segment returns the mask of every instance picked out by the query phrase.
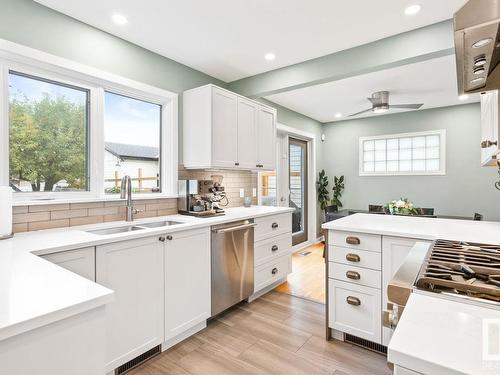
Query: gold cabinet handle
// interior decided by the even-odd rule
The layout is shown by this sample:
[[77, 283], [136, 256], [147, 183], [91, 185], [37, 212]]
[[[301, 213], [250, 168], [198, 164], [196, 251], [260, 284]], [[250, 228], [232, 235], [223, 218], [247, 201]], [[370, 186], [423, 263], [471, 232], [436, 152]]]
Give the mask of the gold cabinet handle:
[[347, 260], [351, 262], [360, 262], [360, 256], [356, 254], [351, 253], [347, 253], [349, 254], [346, 254], [346, 260]]
[[360, 239], [358, 237], [352, 236], [348, 236], [346, 239], [346, 243], [348, 244], [355, 245], [359, 245], [360, 243]]
[[360, 306], [361, 304], [361, 302], [359, 298], [353, 296], [349, 296], [346, 298], [346, 302], [351, 305], [356, 306]]
[[360, 278], [360, 274], [358, 272], [354, 271], [347, 271], [346, 273], [346, 277], [350, 279], [357, 280], [361, 279]]

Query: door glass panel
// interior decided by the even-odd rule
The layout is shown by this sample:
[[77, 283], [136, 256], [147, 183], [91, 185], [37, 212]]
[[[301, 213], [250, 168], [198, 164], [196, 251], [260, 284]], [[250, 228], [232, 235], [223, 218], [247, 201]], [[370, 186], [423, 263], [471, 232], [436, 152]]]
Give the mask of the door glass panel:
[[270, 172], [263, 172], [259, 173], [260, 183], [260, 189], [261, 205], [270, 206], [277, 206], [277, 184], [276, 171]]
[[292, 219], [293, 245], [303, 242], [307, 240], [307, 185], [307, 142], [291, 138], [289, 140], [289, 179], [290, 193], [289, 206], [295, 209], [292, 215]]

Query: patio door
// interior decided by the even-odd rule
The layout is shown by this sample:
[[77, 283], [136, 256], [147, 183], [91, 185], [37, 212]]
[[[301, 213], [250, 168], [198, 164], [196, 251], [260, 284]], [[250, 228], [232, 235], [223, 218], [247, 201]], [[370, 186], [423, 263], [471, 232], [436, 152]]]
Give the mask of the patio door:
[[289, 176], [288, 180], [289, 186], [289, 207], [296, 209], [292, 215], [292, 244], [296, 245], [308, 240], [308, 198], [307, 185], [308, 178], [307, 174], [308, 158], [308, 149], [306, 141], [290, 137], [288, 139], [288, 156], [289, 166], [288, 164]]
[[309, 211], [308, 198], [308, 149], [308, 141], [293, 137], [293, 135], [285, 132], [278, 132], [277, 139], [276, 171], [260, 172], [258, 177], [259, 193], [259, 205], [279, 206], [295, 208], [292, 217], [292, 244], [297, 245], [308, 240], [308, 217]]

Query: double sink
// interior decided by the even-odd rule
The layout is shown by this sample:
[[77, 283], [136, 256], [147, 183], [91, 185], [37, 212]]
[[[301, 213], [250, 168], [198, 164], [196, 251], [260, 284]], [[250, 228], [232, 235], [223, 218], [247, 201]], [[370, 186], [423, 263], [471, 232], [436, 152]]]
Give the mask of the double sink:
[[156, 228], [182, 224], [181, 222], [172, 221], [166, 220], [168, 221], [160, 221], [156, 222], [146, 223], [135, 225], [131, 225], [119, 227], [108, 228], [93, 230], [89, 230], [85, 232], [100, 235], [107, 235], [137, 231], [144, 230], [150, 228]]

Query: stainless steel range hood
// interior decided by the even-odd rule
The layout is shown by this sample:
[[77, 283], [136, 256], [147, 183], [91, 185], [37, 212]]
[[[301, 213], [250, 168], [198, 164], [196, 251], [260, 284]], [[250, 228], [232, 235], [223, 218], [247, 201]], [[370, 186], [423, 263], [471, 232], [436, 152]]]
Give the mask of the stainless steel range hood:
[[500, 17], [500, 0], [469, 0], [454, 16], [454, 34], [456, 54], [457, 73], [459, 94], [469, 93], [500, 89], [500, 68], [498, 67], [500, 59], [500, 41], [499, 37]]

